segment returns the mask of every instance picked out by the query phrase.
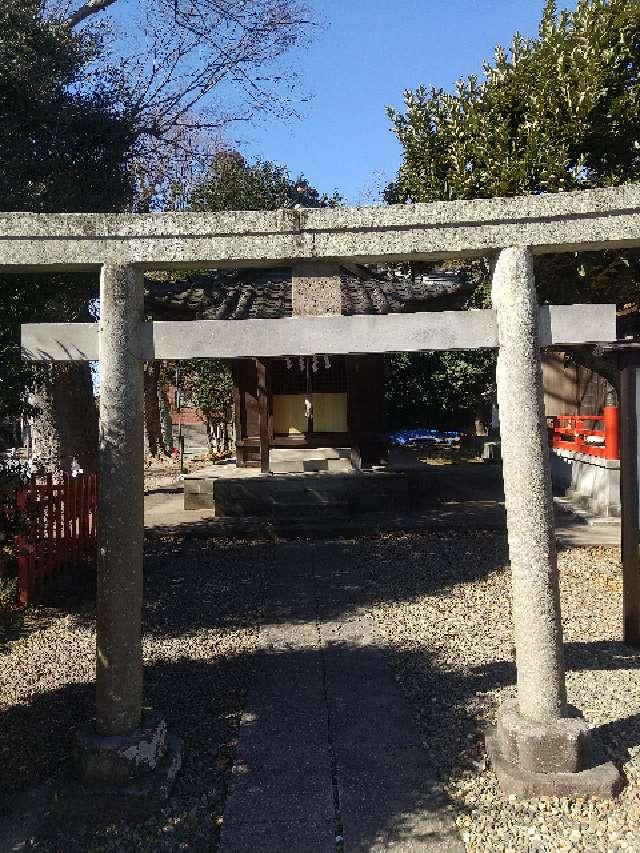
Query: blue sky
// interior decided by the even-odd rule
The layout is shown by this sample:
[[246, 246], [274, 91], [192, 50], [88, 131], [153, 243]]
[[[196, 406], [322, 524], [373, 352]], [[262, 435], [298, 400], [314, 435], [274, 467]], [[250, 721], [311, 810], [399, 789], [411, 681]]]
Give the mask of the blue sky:
[[[515, 31], [535, 36], [545, 0], [306, 0], [320, 24], [309, 47], [293, 56], [302, 91], [311, 95], [310, 101], [299, 106], [303, 117], [286, 122], [264, 121], [256, 125], [234, 125], [227, 140], [249, 157], [261, 157], [288, 166], [294, 176], [302, 172], [320, 191], [339, 191], [349, 204], [370, 204], [379, 201], [379, 192], [394, 176], [400, 162], [401, 149], [393, 134], [384, 108], [389, 105], [402, 109], [404, 89], [415, 89], [420, 83], [450, 88], [459, 77], [481, 72], [483, 60], [491, 58], [497, 43], [508, 46]], [[139, 0], [124, 0], [113, 7], [125, 35], [145, 5]], [[575, 7], [575, 0], [561, 1], [559, 5]]]
[[292, 173], [303, 172], [320, 191], [340, 191], [350, 204], [374, 203], [380, 187], [394, 176], [400, 161], [400, 146], [390, 131], [385, 106], [401, 107], [403, 90], [422, 84], [449, 87], [461, 76], [480, 72], [483, 60], [491, 57], [496, 43], [508, 44], [515, 31], [535, 36], [544, 0], [313, 0], [317, 15], [325, 20], [325, 30], [318, 33], [309, 50], [297, 59], [303, 85], [314, 95], [310, 103], [304, 106], [305, 118], [284, 125], [270, 123], [261, 127], [245, 128], [237, 135], [245, 152], [288, 165]]

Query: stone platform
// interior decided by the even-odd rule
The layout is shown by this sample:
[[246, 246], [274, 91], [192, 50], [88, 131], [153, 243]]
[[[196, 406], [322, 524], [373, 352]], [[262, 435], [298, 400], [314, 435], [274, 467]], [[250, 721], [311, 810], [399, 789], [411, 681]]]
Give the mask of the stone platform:
[[575, 506], [586, 510], [594, 515], [609, 518], [620, 518], [620, 459], [612, 460], [561, 449], [550, 449], [550, 466], [553, 485], [555, 494], [566, 498]]
[[370, 512], [403, 511], [409, 509], [409, 478], [405, 473], [383, 470], [359, 471], [318, 471], [310, 473], [263, 474], [256, 469], [240, 469], [230, 466], [214, 466], [186, 476], [184, 480], [184, 506], [185, 510], [215, 508], [215, 517], [301, 518], [328, 517], [346, 517]]

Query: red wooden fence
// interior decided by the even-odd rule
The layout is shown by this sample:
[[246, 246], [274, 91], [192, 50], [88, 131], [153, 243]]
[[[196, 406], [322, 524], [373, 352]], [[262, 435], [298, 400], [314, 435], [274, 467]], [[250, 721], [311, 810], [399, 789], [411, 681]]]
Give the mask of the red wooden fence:
[[19, 602], [26, 604], [41, 597], [50, 583], [64, 572], [85, 566], [95, 559], [98, 494], [98, 475], [81, 474], [74, 478], [64, 474], [62, 482], [54, 484], [50, 474], [43, 483], [32, 477], [28, 485], [17, 493], [17, 505], [25, 520], [25, 530], [17, 537], [19, 578], [18, 590]]
[[603, 415], [562, 415], [549, 418], [550, 443], [553, 448], [568, 450], [608, 459], [619, 459], [619, 439], [618, 408], [613, 406], [604, 407]]

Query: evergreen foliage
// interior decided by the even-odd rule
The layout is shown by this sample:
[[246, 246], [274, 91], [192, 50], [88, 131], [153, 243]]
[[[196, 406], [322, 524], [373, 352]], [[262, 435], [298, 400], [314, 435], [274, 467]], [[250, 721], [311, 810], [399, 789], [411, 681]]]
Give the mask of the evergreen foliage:
[[[412, 203], [533, 194], [611, 186], [640, 179], [640, 0], [578, 0], [575, 10], [558, 12], [555, 0], [546, 0], [537, 38], [527, 39], [516, 33], [509, 49], [496, 48], [493, 63], [486, 63], [482, 80], [473, 75], [457, 82], [453, 91], [422, 86], [404, 93], [405, 111], [388, 110], [392, 126], [403, 147], [403, 159], [396, 180], [389, 185], [384, 196], [389, 203]], [[540, 302], [612, 302], [632, 308], [636, 313], [635, 331], [639, 331], [640, 267], [638, 251], [553, 254], [536, 259], [536, 278]], [[457, 356], [432, 354], [431, 383], [422, 375], [426, 356], [415, 357], [413, 382], [424, 387], [429, 399], [441, 399], [440, 420], [469, 410], [465, 382], [453, 396], [444, 371], [469, 364], [469, 383], [478, 383], [478, 358], [469, 353]], [[615, 384], [617, 375], [613, 364], [586, 347], [572, 349], [573, 360], [596, 368]], [[485, 390], [493, 384], [493, 362], [486, 360]], [[398, 411], [395, 388], [391, 386], [391, 408]], [[481, 289], [488, 294], [486, 274], [481, 280]]]
[[0, 8], [0, 159], [3, 165], [0, 175], [0, 210], [7, 211], [59, 212], [118, 211], [129, 202], [132, 192], [130, 157], [136, 138], [136, 130], [129, 114], [122, 107], [120, 94], [103, 75], [100, 84], [87, 85], [88, 66], [98, 55], [101, 43], [87, 30], [74, 34], [64, 24], [42, 19], [39, 0], [14, 0]]
[[214, 155], [209, 172], [201, 183], [193, 191], [190, 208], [201, 211], [248, 210], [271, 210], [296, 206], [307, 207], [334, 207], [342, 202], [337, 192], [331, 195], [319, 193], [302, 175], [292, 179], [287, 168], [272, 162], [258, 159], [250, 164], [238, 151], [224, 150]]
[[[104, 78], [99, 85], [85, 85], [88, 67], [98, 54], [101, 44], [88, 28], [79, 34], [71, 32], [64, 24], [43, 19], [39, 0], [14, 0], [0, 9], [0, 211], [60, 212], [113, 211], [125, 209], [133, 196], [129, 160], [135, 144], [135, 126], [118, 103], [119, 94]], [[20, 358], [19, 324], [30, 321], [88, 319], [88, 303], [97, 293], [97, 277], [93, 274], [8, 275], [0, 275], [0, 418], [15, 417], [24, 405], [24, 393], [38, 371]]]
[[219, 424], [223, 426], [231, 421], [233, 390], [233, 382], [230, 363], [217, 359], [193, 359], [182, 364], [183, 384], [185, 398], [189, 404], [196, 408], [206, 425], [209, 450], [213, 454], [216, 428]]
[[496, 47], [493, 64], [485, 64], [482, 82], [474, 76], [458, 81], [453, 92], [423, 87], [405, 93], [405, 113], [387, 111], [405, 152], [397, 180], [386, 190], [389, 202], [482, 198], [606, 186], [637, 180], [640, 175], [640, 2], [636, 0], [579, 0], [574, 12], [557, 12], [555, 0], [546, 0], [537, 40], [515, 35], [509, 51]]

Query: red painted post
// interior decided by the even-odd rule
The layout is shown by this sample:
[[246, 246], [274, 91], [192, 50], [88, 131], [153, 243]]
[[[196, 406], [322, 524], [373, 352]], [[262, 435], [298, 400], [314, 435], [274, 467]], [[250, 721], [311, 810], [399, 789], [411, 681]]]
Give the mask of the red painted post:
[[73, 542], [73, 556], [74, 566], [77, 567], [79, 563], [79, 541], [78, 518], [79, 499], [78, 490], [78, 481], [76, 476], [75, 478], [71, 478], [72, 492], [72, 513], [73, 535], [72, 544]]
[[87, 475], [71, 478], [65, 473], [58, 484], [53, 484], [51, 475], [47, 475], [46, 482], [39, 484], [34, 476], [27, 485], [16, 493], [16, 509], [24, 515], [25, 530], [16, 536], [16, 545], [21, 553], [18, 557], [19, 581], [17, 595], [18, 601], [25, 605], [42, 595], [45, 586], [53, 576], [63, 571], [77, 568], [95, 558], [98, 520], [98, 500], [99, 482], [97, 474]]
[[79, 523], [80, 557], [81, 561], [84, 565], [86, 556], [86, 524], [87, 502], [87, 481], [85, 475], [83, 474], [78, 477], [79, 481], [78, 485], [80, 494]]
[[605, 453], [605, 458], [617, 460], [620, 458], [619, 437], [619, 410], [617, 406], [604, 406], [604, 413]]
[[[27, 605], [29, 601], [29, 587], [30, 581], [29, 558], [26, 552], [28, 542], [27, 537], [24, 533], [20, 533], [16, 538], [16, 546], [21, 553], [18, 558], [18, 570], [19, 574], [18, 595], [18, 601], [20, 604]], [[28, 490], [26, 488], [19, 490], [16, 496], [16, 504], [18, 512], [22, 515], [22, 519], [26, 524], [26, 515], [28, 499]]]
[[70, 552], [69, 547], [69, 491], [68, 474], [64, 473], [62, 481], [62, 514], [62, 541], [61, 545], [62, 553], [62, 561], [65, 568], [68, 568]]
[[37, 479], [35, 475], [31, 475], [30, 488], [28, 519], [28, 537], [29, 563], [29, 596], [37, 595], [41, 585], [42, 565], [42, 550], [40, 545], [43, 535], [43, 521], [41, 517], [41, 504], [39, 498]]
[[53, 519], [53, 479], [50, 473], [46, 476], [46, 482], [45, 501], [43, 505], [43, 511], [46, 506], [46, 524], [47, 528], [45, 550], [46, 548], [46, 583], [50, 582], [54, 573]]

